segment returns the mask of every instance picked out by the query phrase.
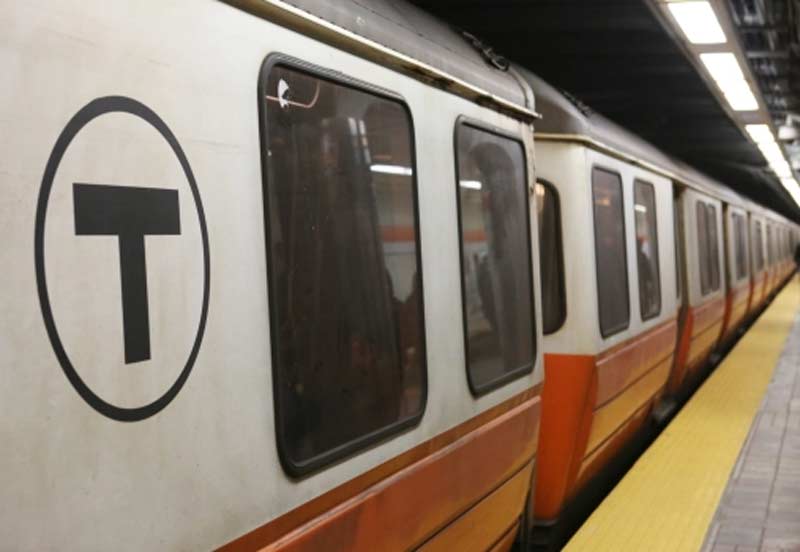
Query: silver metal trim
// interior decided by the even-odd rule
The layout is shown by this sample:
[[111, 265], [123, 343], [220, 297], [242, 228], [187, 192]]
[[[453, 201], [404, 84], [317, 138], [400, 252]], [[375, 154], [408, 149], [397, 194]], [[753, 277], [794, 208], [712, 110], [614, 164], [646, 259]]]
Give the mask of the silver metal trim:
[[526, 122], [531, 122], [542, 117], [539, 113], [497, 96], [452, 75], [395, 50], [345, 29], [281, 0], [220, 0], [225, 3], [252, 14], [359, 56], [386, 66], [419, 80]]
[[727, 203], [744, 208], [751, 202], [733, 194], [726, 194], [714, 188], [704, 185], [685, 176], [668, 170], [596, 140], [586, 135], [574, 134], [544, 133], [534, 132], [534, 141], [544, 141], [574, 143], [590, 147], [595, 150], [653, 172], [680, 184]]

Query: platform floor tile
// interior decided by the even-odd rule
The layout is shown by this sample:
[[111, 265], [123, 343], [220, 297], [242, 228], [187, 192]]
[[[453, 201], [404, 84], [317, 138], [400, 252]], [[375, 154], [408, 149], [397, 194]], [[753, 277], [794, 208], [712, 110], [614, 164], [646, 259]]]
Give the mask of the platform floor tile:
[[[721, 498], [734, 468], [739, 468], [738, 493], [727, 501], [731, 523], [716, 523], [708, 543], [713, 551], [740, 552], [744, 550], [757, 550], [763, 545], [792, 546], [779, 538], [779, 528], [789, 526], [800, 517], [800, 506], [791, 492], [773, 494], [769, 475], [777, 473], [774, 480], [800, 482], [800, 465], [790, 463], [782, 466], [776, 459], [783, 446], [794, 447], [800, 443], [793, 439], [786, 440], [786, 427], [799, 421], [800, 399], [787, 412], [777, 408], [759, 417], [756, 423], [765, 425], [765, 435], [754, 435], [746, 445], [753, 448], [752, 462], [736, 464], [791, 330], [800, 334], [800, 326], [795, 324], [800, 306], [800, 279], [789, 283], [695, 394], [572, 538], [565, 549], [570, 552], [601, 551], [696, 552], [702, 548]], [[769, 531], [753, 520], [766, 520], [772, 518]]]
[[703, 552], [739, 552], [743, 550], [780, 551], [800, 551], [800, 315], [798, 315], [793, 328], [735, 467], [709, 530]]

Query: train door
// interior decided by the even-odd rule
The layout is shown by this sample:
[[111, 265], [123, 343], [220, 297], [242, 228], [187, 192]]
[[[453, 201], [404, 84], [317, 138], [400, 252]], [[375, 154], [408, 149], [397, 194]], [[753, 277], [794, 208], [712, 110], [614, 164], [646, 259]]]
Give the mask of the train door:
[[681, 196], [681, 208], [683, 212], [686, 279], [686, 314], [683, 331], [670, 381], [670, 393], [681, 393], [697, 381], [700, 369], [705, 364], [718, 341], [721, 332], [725, 308], [725, 284], [722, 277], [724, 254], [722, 250], [722, 203], [716, 199], [688, 188]]
[[726, 305], [722, 333], [722, 342], [725, 342], [733, 337], [736, 331], [746, 314], [750, 295], [750, 287], [748, 253], [748, 244], [746, 222], [746, 212], [737, 206], [725, 204], [725, 223], [724, 228], [726, 260], [726, 280], [727, 284]]
[[[681, 379], [680, 375], [676, 374], [676, 369], [682, 369], [685, 364], [691, 337], [691, 326], [689, 314], [686, 250], [686, 232], [683, 202], [686, 201], [684, 188], [677, 183], [673, 183], [673, 230], [675, 245], [676, 294], [678, 303], [678, 327], [672, 371], [670, 377], [670, 395], [674, 394], [676, 379]], [[655, 413], [657, 419], [667, 419], [677, 405], [675, 398], [671, 396], [663, 402]]]

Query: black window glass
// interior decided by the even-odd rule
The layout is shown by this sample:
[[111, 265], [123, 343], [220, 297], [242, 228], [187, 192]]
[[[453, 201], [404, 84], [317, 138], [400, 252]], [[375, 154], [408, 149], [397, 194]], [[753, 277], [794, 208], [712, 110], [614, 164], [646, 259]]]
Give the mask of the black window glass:
[[706, 295], [711, 289], [710, 263], [707, 216], [706, 205], [701, 202], [696, 202], [696, 223], [698, 243], [698, 262], [701, 287], [701, 295]]
[[743, 216], [737, 213], [732, 213], [734, 240], [736, 275], [736, 279], [740, 280], [746, 276], [748, 272], [747, 268], [748, 264], [746, 243], [745, 220]]
[[638, 272], [641, 320], [645, 320], [657, 316], [661, 311], [660, 273], [655, 192], [653, 185], [647, 182], [636, 180], [634, 184], [634, 211], [636, 238], [637, 268]]
[[618, 174], [599, 168], [594, 168], [592, 172], [592, 181], [596, 266], [598, 297], [599, 323], [602, 336], [607, 337], [628, 327], [630, 316], [625, 232], [622, 182]]
[[760, 271], [764, 268], [764, 256], [763, 235], [761, 222], [757, 221], [755, 223], [754, 251], [755, 263], [755, 270]]
[[565, 320], [566, 313], [565, 288], [563, 270], [563, 255], [561, 231], [560, 206], [558, 195], [554, 187], [548, 183], [537, 182], [535, 192], [536, 196], [539, 232], [543, 333], [550, 334], [559, 329]]
[[468, 377], [473, 391], [481, 392], [516, 375], [530, 371], [533, 365], [534, 343], [527, 184], [524, 151], [520, 142], [465, 124], [460, 124], [457, 129], [458, 192], [461, 232], [462, 282]]
[[773, 244], [772, 229], [771, 225], [767, 224], [766, 227], [767, 251], [767, 262], [770, 267], [774, 262]]
[[708, 234], [710, 273], [710, 289], [714, 291], [718, 290], [720, 286], [719, 244], [717, 221], [717, 211], [715, 206], [706, 205], [707, 212]]
[[683, 242], [680, 233], [680, 205], [676, 199], [673, 204], [673, 223], [675, 266], [676, 290], [676, 296], [680, 299], [682, 290], [682, 280], [683, 276], [682, 261]]
[[413, 422], [420, 416], [425, 398], [425, 362], [423, 312], [416, 206], [411, 118], [402, 103], [283, 66], [274, 66], [262, 82], [266, 137], [265, 145], [267, 214], [276, 416], [280, 455], [291, 471], [305, 472]]

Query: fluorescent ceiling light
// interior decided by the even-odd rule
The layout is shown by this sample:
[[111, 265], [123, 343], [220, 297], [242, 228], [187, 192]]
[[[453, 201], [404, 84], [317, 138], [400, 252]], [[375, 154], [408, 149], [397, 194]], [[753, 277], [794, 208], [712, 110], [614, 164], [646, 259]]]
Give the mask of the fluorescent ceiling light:
[[460, 180], [460, 186], [463, 187], [476, 190], [482, 190], [482, 184], [480, 181], [472, 180]]
[[794, 178], [782, 178], [781, 183], [787, 191], [792, 197], [798, 206], [800, 206], [800, 186]]
[[375, 164], [370, 166], [370, 170], [373, 172], [386, 174], [399, 175], [410, 176], [413, 174], [413, 170], [409, 167], [394, 165], [379, 164]]
[[770, 128], [767, 124], [749, 124], [745, 126], [746, 132], [750, 135], [751, 139], [757, 144], [775, 142], [774, 137]]
[[733, 53], [727, 52], [721, 52], [717, 53], [706, 53], [700, 54], [700, 58], [714, 80], [721, 85], [738, 81], [744, 80], [744, 75], [736, 57]]
[[752, 111], [758, 109], [758, 103], [749, 85], [745, 80], [739, 63], [734, 54], [727, 52], [721, 53], [708, 53], [700, 54], [701, 61], [725, 97], [732, 109], [736, 111]]
[[727, 41], [726, 36], [722, 29], [711, 5], [706, 0], [698, 1], [672, 2], [668, 4], [670, 12], [688, 40], [693, 44], [721, 44]]
[[788, 178], [792, 177], [791, 169], [786, 161], [777, 161], [769, 164], [770, 166], [779, 178]]
[[779, 146], [774, 142], [764, 142], [757, 145], [762, 154], [768, 162], [779, 161], [785, 161], [783, 154]]

